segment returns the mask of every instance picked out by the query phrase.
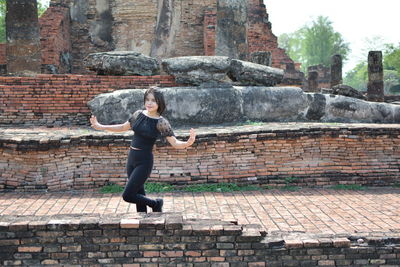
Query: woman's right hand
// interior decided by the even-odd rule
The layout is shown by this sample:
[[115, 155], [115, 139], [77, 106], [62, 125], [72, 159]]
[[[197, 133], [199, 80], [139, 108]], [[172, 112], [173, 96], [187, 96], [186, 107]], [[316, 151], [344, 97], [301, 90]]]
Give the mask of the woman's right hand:
[[101, 125], [97, 120], [97, 118], [96, 117], [92, 115], [90, 119], [91, 127], [97, 130], [102, 130]]

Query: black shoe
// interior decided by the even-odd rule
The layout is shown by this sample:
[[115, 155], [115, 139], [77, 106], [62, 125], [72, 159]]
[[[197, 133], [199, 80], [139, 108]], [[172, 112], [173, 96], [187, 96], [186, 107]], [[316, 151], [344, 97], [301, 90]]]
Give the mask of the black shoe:
[[156, 205], [152, 208], [153, 212], [162, 212], [163, 203], [163, 199], [156, 199], [155, 202], [156, 200]]

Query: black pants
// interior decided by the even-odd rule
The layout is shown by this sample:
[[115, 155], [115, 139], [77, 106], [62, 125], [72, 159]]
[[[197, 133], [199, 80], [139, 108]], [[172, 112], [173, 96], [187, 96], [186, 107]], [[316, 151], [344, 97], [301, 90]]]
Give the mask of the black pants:
[[137, 212], [147, 212], [147, 206], [153, 207], [156, 205], [156, 201], [146, 197], [145, 195], [144, 184], [150, 175], [153, 167], [153, 155], [151, 150], [136, 150], [130, 149], [128, 156], [127, 167], [127, 172], [129, 180], [126, 185], [122, 196], [125, 201], [131, 203], [135, 203], [136, 205]]

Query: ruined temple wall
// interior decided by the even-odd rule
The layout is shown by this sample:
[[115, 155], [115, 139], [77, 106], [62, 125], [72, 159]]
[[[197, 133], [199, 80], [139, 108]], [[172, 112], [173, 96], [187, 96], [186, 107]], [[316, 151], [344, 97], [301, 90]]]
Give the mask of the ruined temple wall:
[[260, 51], [271, 51], [272, 55], [272, 66], [277, 68], [286, 69], [286, 64], [294, 64], [293, 60], [289, 58], [284, 49], [278, 48], [278, 40], [276, 36], [272, 32], [271, 24], [268, 19], [268, 16], [265, 5], [264, 5], [262, 0], [248, 0], [249, 24], [247, 33], [248, 39], [249, 53]]
[[115, 46], [115, 50], [123, 51], [130, 50], [142, 53], [146, 55], [150, 55], [151, 48], [154, 37], [154, 30], [156, 26], [158, 9], [158, 0], [144, 0], [140, 1], [134, 0], [112, 0], [111, 3], [112, 16], [114, 20], [112, 29]]
[[205, 55], [204, 44], [204, 36], [203, 31], [204, 19], [204, 15], [207, 8], [215, 8], [217, 4], [217, 0], [188, 0], [186, 1], [175, 1], [176, 9], [180, 9], [180, 24], [179, 31], [177, 31], [174, 53], [167, 55], [167, 57], [182, 56]]
[[86, 103], [98, 94], [111, 92], [116, 90], [130, 88], [147, 88], [151, 86], [169, 87], [178, 86], [172, 76], [110, 76], [88, 75], [52, 75], [45, 74], [34, 77], [0, 77], [0, 126], [33, 125], [87, 125], [90, 111]]
[[[277, 38], [272, 32], [265, 6], [260, 0], [230, 1], [205, 0], [201, 1], [193, 0], [178, 1], [170, 0], [145, 0], [141, 1], [133, 0], [51, 0], [51, 6], [62, 6], [70, 8], [71, 22], [71, 36], [73, 60], [73, 73], [86, 73], [82, 65], [82, 60], [87, 54], [101, 51], [124, 50], [132, 50], [161, 59], [171, 57], [201, 55], [226, 55], [244, 59], [248, 59], [250, 53], [257, 51], [272, 51], [272, 66], [285, 69], [286, 64], [293, 62], [282, 49], [278, 48]], [[232, 17], [233, 21], [229, 21], [224, 17], [224, 13]], [[238, 35], [236, 28], [244, 32]], [[231, 31], [227, 37], [225, 33]], [[235, 55], [231, 56], [232, 50]]]
[[83, 59], [90, 53], [109, 51], [115, 50], [115, 45], [112, 36], [112, 22], [113, 20], [111, 12], [112, 0], [51, 0], [50, 7], [54, 7], [59, 6], [68, 8], [71, 21], [70, 26], [71, 41], [72, 47], [72, 73], [85, 73], [89, 72], [83, 67]]
[[69, 10], [67, 8], [59, 7], [49, 7], [39, 20], [42, 52], [42, 73], [69, 73], [71, 70], [71, 49], [70, 26]]
[[[293, 177], [291, 185], [304, 186], [331, 186], [339, 184], [374, 186], [392, 186], [399, 182], [400, 138], [400, 128], [396, 125], [368, 125], [350, 124], [332, 125], [310, 124], [293, 124], [289, 126], [281, 124], [259, 126], [255, 131], [254, 126], [226, 127], [224, 131], [211, 127], [200, 129], [195, 144], [190, 148], [183, 150], [177, 150], [158, 140], [154, 150], [155, 156], [154, 169], [148, 181], [182, 185], [189, 185], [201, 183], [220, 183], [259, 184], [284, 187], [287, 179]], [[0, 131], [0, 189], [26, 190], [41, 189], [57, 190], [72, 189], [92, 189], [112, 183], [122, 185], [126, 184], [126, 174], [124, 170], [132, 132], [120, 133], [105, 133], [82, 129], [54, 128], [50, 130], [31, 129], [27, 130]], [[175, 133], [178, 139], [187, 140], [187, 129], [176, 129]]]
[[[203, 29], [204, 13], [206, 8], [216, 6], [216, 0], [197, 1], [193, 0], [183, 1], [169, 1], [170, 6], [165, 7], [167, 0], [145, 0], [141, 1], [133, 0], [91, 0], [87, 1], [77, 0], [52, 0], [50, 6], [62, 6], [70, 8], [71, 22], [71, 36], [73, 59], [73, 73], [87, 73], [82, 64], [82, 60], [87, 54], [96, 52], [118, 50], [131, 50], [159, 58], [194, 55], [204, 55]], [[170, 28], [167, 36], [158, 40], [155, 32], [166, 25]], [[170, 12], [171, 17], [168, 22], [163, 21], [162, 12]], [[162, 41], [162, 47], [157, 52], [154, 46], [156, 41]]]

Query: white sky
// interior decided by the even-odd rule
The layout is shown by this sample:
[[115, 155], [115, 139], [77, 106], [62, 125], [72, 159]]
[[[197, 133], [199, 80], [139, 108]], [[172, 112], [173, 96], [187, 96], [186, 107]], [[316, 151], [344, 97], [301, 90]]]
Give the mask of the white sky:
[[394, 0], [324, 0], [264, 0], [272, 27], [273, 33], [277, 36], [283, 33], [290, 33], [295, 31], [305, 24], [310, 22], [320, 15], [329, 17], [335, 30], [341, 34], [346, 42], [350, 43], [351, 52], [348, 61], [344, 63], [344, 73], [351, 69], [362, 59], [367, 60], [367, 54], [364, 55], [361, 50], [366, 47], [366, 38], [371, 38], [375, 36], [383, 37], [384, 43], [392, 43], [396, 44], [400, 43], [400, 25], [399, 20], [400, 0]]
[[[290, 33], [295, 31], [305, 24], [310, 22], [320, 15], [328, 17], [333, 23], [334, 30], [341, 33], [346, 42], [350, 43], [351, 52], [348, 61], [344, 63], [344, 73], [351, 69], [361, 60], [367, 60], [367, 54], [364, 55], [361, 50], [366, 47], [366, 38], [371, 38], [375, 36], [381, 37], [385, 43], [392, 43], [396, 44], [400, 43], [400, 25], [399, 20], [400, 0], [295, 0], [264, 0], [270, 20], [272, 24], [272, 31], [277, 36], [283, 33]], [[38, 0], [44, 3], [48, 4], [50, 0]]]

